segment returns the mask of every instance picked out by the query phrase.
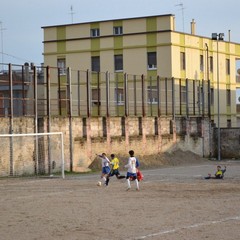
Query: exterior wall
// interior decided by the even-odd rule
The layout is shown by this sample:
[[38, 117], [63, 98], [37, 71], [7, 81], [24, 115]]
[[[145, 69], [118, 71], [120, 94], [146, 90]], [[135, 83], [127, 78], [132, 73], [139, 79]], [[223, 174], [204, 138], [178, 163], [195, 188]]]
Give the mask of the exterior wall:
[[[212, 106], [212, 120], [217, 123], [218, 114], [217, 101], [217, 74], [219, 69], [220, 108], [220, 127], [227, 127], [227, 120], [231, 120], [232, 127], [237, 127], [236, 98], [236, 59], [240, 59], [240, 44], [232, 43], [225, 41], [214, 41], [207, 37], [203, 37], [179, 32], [175, 32], [175, 19], [173, 15], [162, 15], [158, 16], [104, 21], [66, 25], [44, 27], [44, 65], [56, 66], [58, 57], [66, 58], [66, 66], [75, 69], [86, 70], [91, 68], [91, 56], [100, 56], [100, 71], [114, 73], [114, 54], [123, 54], [123, 72], [136, 75], [157, 76], [165, 77], [186, 78], [194, 80], [210, 79], [212, 88], [214, 89], [214, 106]], [[157, 51], [157, 70], [151, 71], [147, 70], [147, 51]], [[180, 52], [184, 52], [186, 56], [186, 70], [180, 70]], [[113, 36], [113, 26], [123, 26], [123, 35], [117, 36]], [[90, 28], [100, 28], [100, 37], [94, 38], [90, 37]], [[213, 72], [208, 71], [207, 62], [207, 56], [213, 57]], [[227, 107], [226, 96], [227, 89], [231, 89], [231, 104]], [[226, 74], [226, 59], [230, 59], [230, 75]], [[200, 70], [200, 55], [204, 56], [204, 67], [203, 71]], [[219, 59], [217, 67], [217, 57]]]

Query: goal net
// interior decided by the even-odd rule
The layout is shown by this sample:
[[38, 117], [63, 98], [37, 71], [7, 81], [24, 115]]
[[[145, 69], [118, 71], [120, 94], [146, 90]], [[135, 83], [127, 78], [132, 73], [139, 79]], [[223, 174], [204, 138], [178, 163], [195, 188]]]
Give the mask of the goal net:
[[0, 177], [9, 176], [35, 176], [33, 175], [42, 176], [60, 176], [64, 179], [64, 153], [63, 136], [62, 132], [54, 132], [50, 133], [39, 133], [17, 134], [0, 134]]

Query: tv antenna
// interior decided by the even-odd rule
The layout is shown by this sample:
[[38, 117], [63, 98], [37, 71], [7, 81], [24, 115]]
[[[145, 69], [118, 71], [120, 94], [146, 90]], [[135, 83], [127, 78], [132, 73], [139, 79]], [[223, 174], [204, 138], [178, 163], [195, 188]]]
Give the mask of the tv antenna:
[[181, 1], [180, 3], [175, 5], [175, 6], [180, 7], [180, 8], [182, 12], [182, 23], [183, 27], [182, 25], [183, 29], [183, 33], [184, 31], [184, 9], [185, 9], [183, 4]]
[[75, 13], [73, 10], [73, 6], [71, 5], [70, 10], [71, 20], [73, 24], [73, 16]]
[[2, 72], [4, 69], [4, 57], [3, 42], [3, 31], [7, 29], [5, 28], [3, 28], [3, 23], [4, 22], [0, 21], [0, 25], [1, 39], [1, 47], [2, 61]]

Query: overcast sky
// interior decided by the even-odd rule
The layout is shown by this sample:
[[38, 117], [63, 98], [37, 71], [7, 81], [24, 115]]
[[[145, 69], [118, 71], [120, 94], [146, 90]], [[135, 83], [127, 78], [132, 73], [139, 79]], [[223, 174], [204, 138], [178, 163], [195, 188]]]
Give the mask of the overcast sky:
[[[231, 30], [231, 41], [240, 43], [240, 13], [240, 0], [171, 0], [89, 0], [43, 0], [39, 1], [31, 0], [0, 0], [0, 20], [2, 24], [0, 24], [1, 43], [0, 48], [0, 62], [9, 63], [23, 64], [25, 61], [32, 62], [38, 65], [43, 62], [43, 58], [42, 54], [43, 50], [43, 31], [42, 26], [46, 26], [66, 24], [72, 23], [73, 16], [73, 23], [113, 19], [137, 17], [166, 14], [174, 14], [176, 17], [176, 30], [190, 33], [190, 23], [193, 18], [196, 22], [196, 34], [207, 37], [211, 37], [211, 33], [215, 32], [220, 33], [225, 33], [225, 39], [228, 40], [228, 30]], [[70, 14], [72, 5], [74, 15]]]

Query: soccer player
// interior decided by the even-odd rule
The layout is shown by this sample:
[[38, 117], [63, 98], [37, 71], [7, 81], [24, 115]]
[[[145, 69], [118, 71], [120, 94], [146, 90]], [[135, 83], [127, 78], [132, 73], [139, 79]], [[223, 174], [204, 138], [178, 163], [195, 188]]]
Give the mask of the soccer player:
[[102, 153], [102, 155], [98, 155], [96, 154], [100, 159], [101, 157], [102, 163], [102, 172], [101, 177], [104, 181], [105, 185], [108, 186], [109, 180], [110, 169], [109, 164], [110, 166], [110, 161], [107, 157], [105, 153]]
[[223, 167], [225, 167], [223, 170], [219, 164], [217, 167], [217, 170], [214, 177], [211, 176], [211, 174], [208, 174], [208, 177], [205, 177], [205, 179], [223, 179], [224, 175], [224, 174], [226, 171], [226, 166]]
[[119, 159], [114, 155], [116, 154], [111, 154], [111, 157], [112, 161], [111, 159], [112, 170], [110, 174], [110, 178], [111, 177], [115, 175], [117, 179], [122, 179], [126, 177], [121, 175], [120, 176], [119, 167]]
[[136, 186], [136, 190], [140, 191], [139, 190], [139, 183], [137, 179], [137, 160], [135, 156], [134, 158], [134, 151], [132, 150], [130, 150], [129, 153], [130, 156], [128, 160], [128, 164], [124, 166], [127, 168], [128, 168], [127, 173], [127, 178], [126, 176], [127, 182], [127, 186], [128, 184], [127, 191], [131, 189], [130, 177], [133, 180], [131, 181], [135, 181]]

